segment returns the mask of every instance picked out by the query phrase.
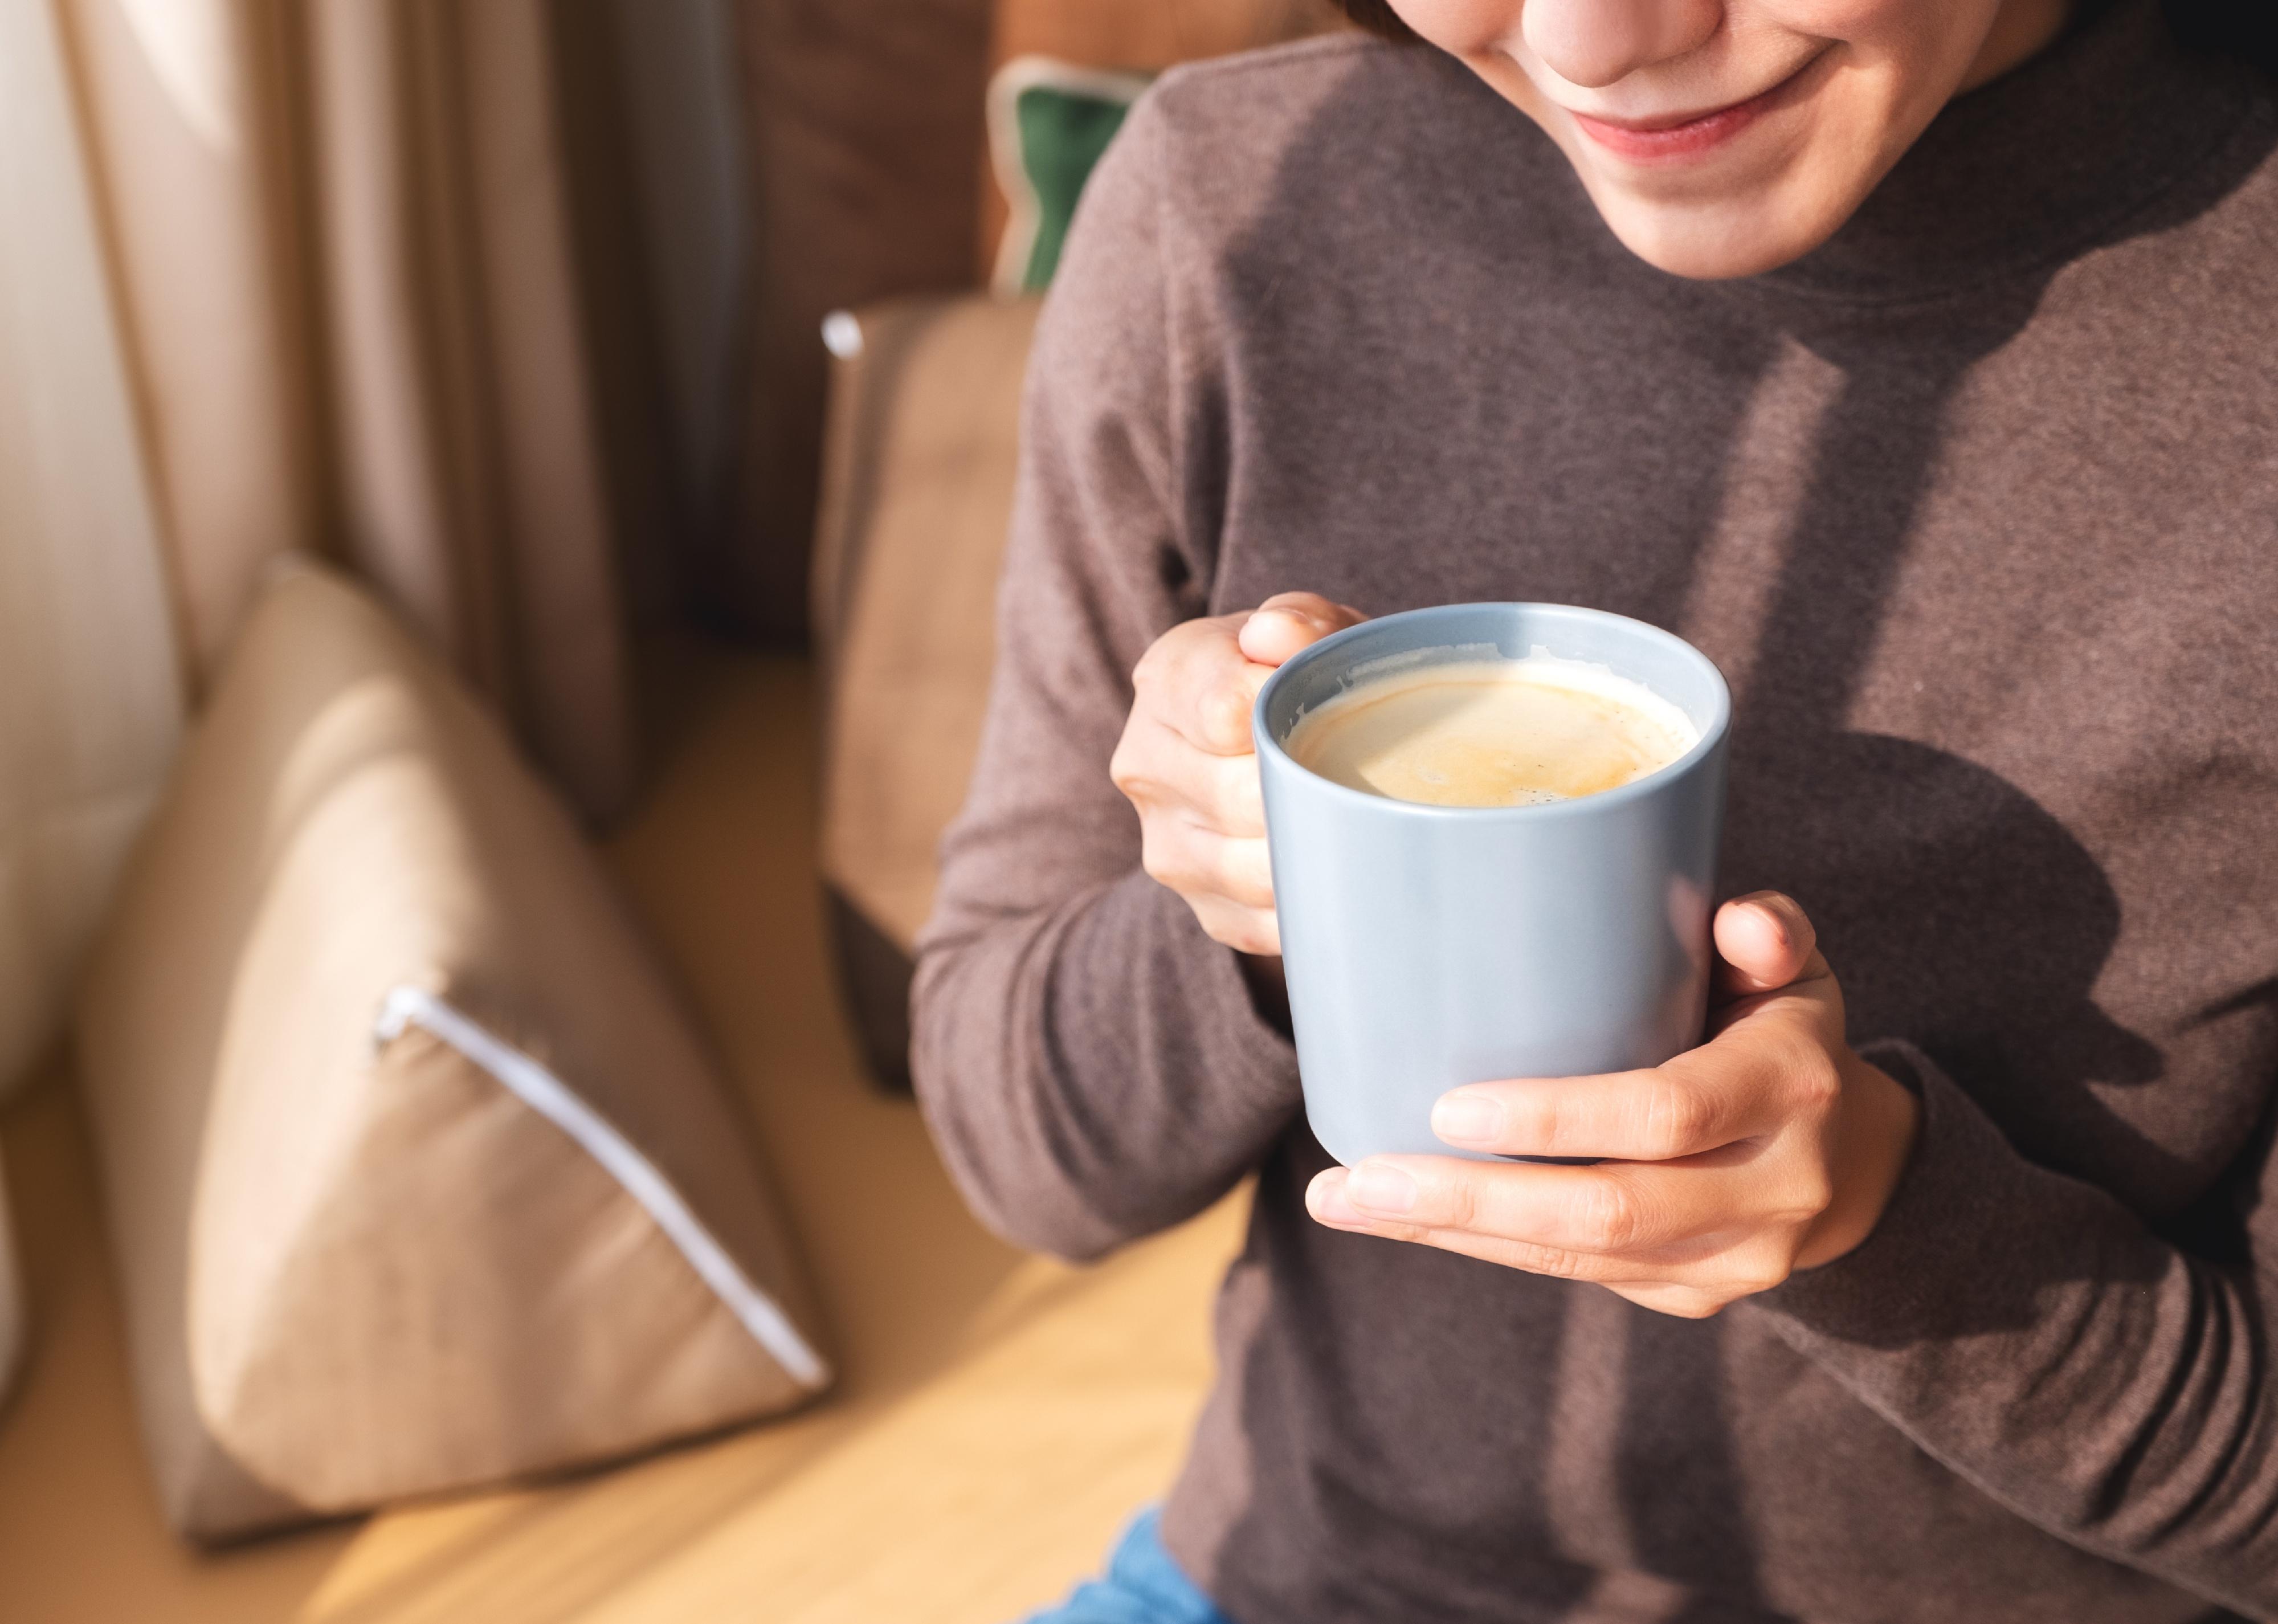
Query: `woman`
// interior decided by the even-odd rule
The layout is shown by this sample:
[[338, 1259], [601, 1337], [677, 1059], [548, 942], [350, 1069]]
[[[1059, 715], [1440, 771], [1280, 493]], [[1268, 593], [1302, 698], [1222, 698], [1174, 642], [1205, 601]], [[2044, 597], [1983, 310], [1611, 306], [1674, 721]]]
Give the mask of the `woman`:
[[[2048, 1620], [2091, 1624], [2278, 1616], [2278, 1204], [2270, 1158], [2278, 1055], [2278, 119], [2266, 80], [2180, 49], [2150, 0], [1395, 0], [1354, 9], [1396, 41], [1329, 41], [1173, 74], [1139, 108], [1094, 182], [1038, 338], [992, 708], [969, 806], [950, 839], [916, 995], [919, 1088], [936, 1134], [977, 1210], [1023, 1245], [1085, 1258], [1193, 1214], [1256, 1170], [1255, 1215], [1218, 1309], [1221, 1373], [1178, 1485], [1065, 1618], [1214, 1620]], [[1589, 1168], [1399, 1157], [1336, 1168], [1306, 1132], [1285, 1016], [1246, 708], [1273, 665], [1365, 611], [1482, 598], [1576, 601], [1672, 626], [1719, 661], [1737, 695], [1723, 908], [1714, 923], [1726, 999], [1701, 1047], [1650, 1073], [1459, 1088], [1433, 1118], [1451, 1145], [1607, 1159]]]

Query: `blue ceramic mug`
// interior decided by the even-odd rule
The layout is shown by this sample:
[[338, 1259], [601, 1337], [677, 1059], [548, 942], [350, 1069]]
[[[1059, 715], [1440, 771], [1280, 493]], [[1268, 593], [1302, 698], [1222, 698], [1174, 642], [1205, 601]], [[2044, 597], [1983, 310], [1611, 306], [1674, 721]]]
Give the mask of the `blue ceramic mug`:
[[[1344, 1164], [1385, 1152], [1462, 1154], [1434, 1137], [1428, 1121], [1435, 1099], [1458, 1084], [1513, 1077], [1591, 1075], [1656, 1065], [1701, 1040], [1712, 955], [1708, 928], [1724, 797], [1730, 693], [1713, 663], [1678, 636], [1637, 620], [1591, 609], [1548, 604], [1464, 604], [1398, 613], [1340, 632], [1292, 657], [1263, 686], [1253, 714], [1277, 913], [1308, 1120], [1321, 1145]], [[1301, 766], [1283, 747], [1302, 716], [1360, 682], [1442, 662], [1525, 657], [1535, 650], [1604, 666], [1678, 706], [1699, 731], [1698, 743], [1666, 768], [1610, 791], [1563, 802], [1504, 808], [1443, 807], [1392, 800], [1339, 785]]]

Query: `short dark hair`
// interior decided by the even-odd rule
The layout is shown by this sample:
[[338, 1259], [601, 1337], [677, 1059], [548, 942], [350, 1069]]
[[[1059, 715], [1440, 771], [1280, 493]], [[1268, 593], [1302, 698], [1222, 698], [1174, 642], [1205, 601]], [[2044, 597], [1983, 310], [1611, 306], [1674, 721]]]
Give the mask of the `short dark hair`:
[[1416, 42], [1418, 38], [1400, 18], [1387, 0], [1337, 0], [1338, 5], [1350, 19], [1363, 28], [1382, 37], [1402, 42]]

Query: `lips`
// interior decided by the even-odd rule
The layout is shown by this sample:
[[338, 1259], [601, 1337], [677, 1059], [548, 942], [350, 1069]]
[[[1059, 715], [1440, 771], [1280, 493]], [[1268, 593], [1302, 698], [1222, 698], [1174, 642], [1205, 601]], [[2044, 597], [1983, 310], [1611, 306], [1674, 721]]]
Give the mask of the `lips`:
[[1787, 99], [1818, 58], [1815, 58], [1772, 87], [1751, 98], [1704, 112], [1635, 120], [1612, 119], [1570, 111], [1570, 115], [1586, 135], [1617, 157], [1640, 164], [1680, 161], [1701, 156], [1724, 145]]

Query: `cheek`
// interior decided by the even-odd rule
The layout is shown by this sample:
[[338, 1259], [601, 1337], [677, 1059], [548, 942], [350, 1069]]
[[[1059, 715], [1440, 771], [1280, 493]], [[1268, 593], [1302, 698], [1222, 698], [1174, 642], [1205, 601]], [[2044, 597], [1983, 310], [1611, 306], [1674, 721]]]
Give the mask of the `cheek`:
[[1456, 56], [1472, 56], [1492, 49], [1503, 41], [1517, 38], [1524, 0], [1391, 0], [1392, 8], [1412, 30], [1430, 43]]
[[[1732, 33], [1770, 32], [1884, 48], [1923, 48], [1959, 27], [1967, 30], [1996, 5], [1998, 0], [1729, 0], [1724, 8], [1726, 27]], [[1518, 38], [1525, 0], [1391, 0], [1392, 9], [1422, 38], [1452, 53], [1467, 55]]]
[[1839, 42], [1865, 55], [1899, 61], [1929, 61], [1948, 54], [1965, 41], [1973, 48], [2001, 0], [1731, 0], [1726, 16], [1736, 29], [1754, 26], [1775, 28], [1786, 34]]
[[1755, 0], [1755, 4], [1736, 4], [1729, 9], [1753, 20], [1776, 24], [1787, 31], [1828, 39], [1848, 40], [1902, 26], [1908, 14], [1919, 14], [1934, 8], [1920, 0]]

